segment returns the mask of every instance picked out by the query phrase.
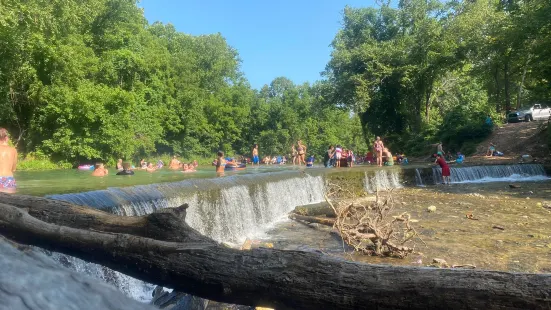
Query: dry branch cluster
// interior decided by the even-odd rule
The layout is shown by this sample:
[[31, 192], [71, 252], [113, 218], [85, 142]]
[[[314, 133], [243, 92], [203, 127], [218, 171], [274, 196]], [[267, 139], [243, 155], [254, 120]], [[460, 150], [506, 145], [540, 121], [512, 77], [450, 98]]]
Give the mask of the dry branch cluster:
[[[394, 201], [390, 193], [384, 200], [380, 198], [378, 193], [375, 201], [368, 205], [352, 203], [343, 206], [330, 204], [336, 215], [334, 226], [339, 232], [344, 241], [351, 246], [357, 251], [370, 255], [404, 257], [413, 252], [414, 248], [414, 244], [413, 239], [417, 237], [417, 233], [410, 223], [410, 215], [405, 212], [397, 216], [392, 216]], [[411, 247], [405, 245], [409, 243], [413, 244]]]

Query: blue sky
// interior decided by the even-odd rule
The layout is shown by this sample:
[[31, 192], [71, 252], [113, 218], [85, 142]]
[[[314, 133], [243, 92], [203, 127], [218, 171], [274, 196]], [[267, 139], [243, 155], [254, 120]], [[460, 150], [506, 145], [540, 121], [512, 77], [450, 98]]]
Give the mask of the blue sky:
[[342, 11], [346, 4], [355, 7], [374, 6], [374, 0], [294, 0], [277, 0], [273, 1], [255, 0], [141, 0], [140, 6], [144, 8], [146, 18], [151, 22], [160, 21], [164, 23], [172, 23], [178, 31], [195, 35], [216, 33], [220, 32], [239, 53], [242, 63], [241, 69], [253, 87], [258, 89], [280, 76], [284, 76], [299, 84], [305, 82], [313, 82], [320, 79], [320, 72], [324, 70], [329, 59], [331, 50], [330, 45], [341, 24]]

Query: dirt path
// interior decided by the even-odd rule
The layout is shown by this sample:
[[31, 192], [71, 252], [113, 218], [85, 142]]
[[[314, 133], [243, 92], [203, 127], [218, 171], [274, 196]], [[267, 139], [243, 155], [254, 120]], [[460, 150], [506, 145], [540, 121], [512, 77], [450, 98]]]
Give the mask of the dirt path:
[[497, 127], [489, 138], [478, 146], [475, 156], [484, 156], [488, 148], [490, 142], [495, 144], [497, 150], [503, 152], [506, 157], [518, 157], [525, 154], [540, 158], [549, 156], [549, 150], [547, 144], [547, 133], [546, 128], [547, 122], [524, 122], [507, 124]]

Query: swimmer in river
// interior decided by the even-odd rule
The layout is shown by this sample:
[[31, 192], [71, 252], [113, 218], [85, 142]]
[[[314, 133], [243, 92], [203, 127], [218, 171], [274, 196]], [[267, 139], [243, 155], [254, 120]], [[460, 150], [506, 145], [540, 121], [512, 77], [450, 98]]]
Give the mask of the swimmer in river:
[[178, 160], [176, 155], [175, 154], [169, 163], [169, 169], [178, 170], [180, 169], [180, 161]]
[[122, 166], [123, 166], [123, 170], [117, 173], [116, 175], [134, 175], [134, 171], [131, 170], [131, 167], [129, 163], [123, 163]]
[[148, 163], [148, 164], [145, 170], [146, 170], [146, 171], [151, 173], [156, 171], [157, 169], [158, 168], [154, 167], [152, 163]]
[[105, 168], [103, 163], [96, 163], [94, 171], [92, 172], [92, 176], [107, 176], [109, 172], [108, 169]]
[[122, 171], [123, 169], [123, 161], [122, 159], [118, 159], [116, 166], [117, 170], [118, 171]]
[[0, 128], [0, 192], [9, 193], [16, 193], [16, 182], [12, 173], [16, 171], [17, 159], [17, 150], [13, 147], [9, 146], [9, 136], [7, 130], [3, 128]]

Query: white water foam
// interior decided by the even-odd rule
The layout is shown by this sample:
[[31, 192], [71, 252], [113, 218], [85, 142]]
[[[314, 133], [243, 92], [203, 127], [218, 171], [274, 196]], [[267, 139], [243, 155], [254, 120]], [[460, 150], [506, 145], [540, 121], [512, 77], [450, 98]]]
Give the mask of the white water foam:
[[[320, 176], [305, 175], [275, 180], [255, 178], [256, 182], [232, 182], [240, 179], [225, 178], [212, 181], [202, 180], [200, 186], [187, 182], [180, 182], [121, 188], [114, 188], [107, 190], [54, 196], [50, 198], [65, 200], [76, 204], [100, 207], [115, 205], [110, 209], [113, 213], [123, 216], [137, 216], [149, 214], [159, 209], [174, 207], [187, 203], [190, 207], [187, 211], [186, 222], [201, 233], [217, 241], [238, 244], [243, 242], [246, 238], [255, 239], [262, 238], [266, 230], [285, 217], [295, 206], [320, 202], [324, 200], [324, 179]], [[106, 267], [54, 252], [53, 257], [62, 264], [76, 270], [103, 280], [116, 286], [127, 295], [137, 300], [147, 302], [151, 300], [152, 285], [117, 272]], [[188, 190], [193, 185], [195, 190]]]
[[377, 170], [373, 176], [365, 172], [364, 182], [364, 186], [365, 190], [369, 193], [373, 193], [377, 191], [386, 191], [397, 188], [401, 188], [403, 187], [400, 181], [400, 175], [399, 171], [395, 170], [389, 170], [384, 169], [380, 170]]
[[517, 174], [513, 174], [513, 175], [506, 177], [497, 178], [493, 177], [484, 177], [480, 179], [475, 180], [471, 180], [457, 181], [451, 183], [458, 184], [481, 183], [504, 182], [531, 182], [546, 181], [551, 180], [551, 178], [544, 176], [529, 176]]

